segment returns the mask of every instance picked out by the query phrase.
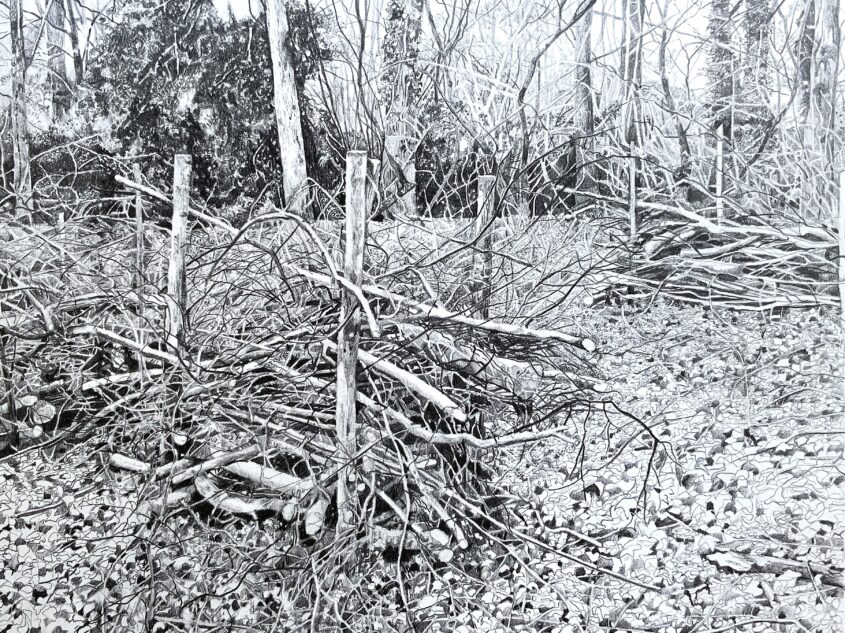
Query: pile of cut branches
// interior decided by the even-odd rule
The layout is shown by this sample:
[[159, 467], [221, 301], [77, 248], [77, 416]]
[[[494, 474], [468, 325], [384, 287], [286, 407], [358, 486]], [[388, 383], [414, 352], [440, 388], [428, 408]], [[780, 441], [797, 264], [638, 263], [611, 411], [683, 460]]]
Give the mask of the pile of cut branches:
[[725, 219], [716, 219], [706, 210], [694, 211], [682, 207], [649, 202], [638, 202], [638, 207], [648, 213], [637, 241], [613, 248], [604, 263], [597, 267], [586, 302], [590, 304], [611, 292], [626, 288], [629, 294], [656, 295], [685, 302], [722, 306], [740, 310], [766, 310], [789, 307], [811, 307], [837, 304], [836, 284], [838, 248], [836, 234], [829, 226], [812, 226], [783, 217], [772, 218], [728, 207]]
[[[306, 544], [330, 545], [335, 557], [354, 559], [360, 548], [414, 550], [443, 563], [478, 539], [514, 537], [549, 549], [536, 537], [515, 529], [514, 513], [523, 503], [496, 484], [496, 453], [504, 448], [558, 437], [578, 445], [586, 417], [605, 391], [588, 358], [596, 349], [588, 338], [503, 320], [474, 318], [469, 310], [447, 309], [413, 269], [378, 274], [378, 282], [355, 287], [336, 272], [340, 234], [306, 225], [282, 214], [268, 216], [240, 231], [196, 211], [206, 226], [194, 232], [187, 273], [188, 305], [183, 345], [176, 349], [166, 343], [162, 313], [168, 302], [163, 274], [167, 237], [147, 228], [144, 284], [134, 283], [131, 223], [114, 223], [106, 238], [95, 227], [103, 219], [83, 218], [60, 227], [11, 227], [3, 258], [4, 405], [0, 414], [14, 426], [9, 450], [26, 450], [93, 438], [100, 442], [110, 467], [133, 474], [148, 517], [164, 517], [181, 508], [200, 508], [213, 515], [248, 519], [279, 518]], [[345, 541], [335, 536], [337, 474], [351, 466], [335, 435], [336, 337], [341, 324], [340, 289], [353, 291], [364, 317], [359, 352], [357, 453], [351, 458], [357, 511], [355, 528]], [[615, 574], [566, 553], [562, 554], [599, 573]]]

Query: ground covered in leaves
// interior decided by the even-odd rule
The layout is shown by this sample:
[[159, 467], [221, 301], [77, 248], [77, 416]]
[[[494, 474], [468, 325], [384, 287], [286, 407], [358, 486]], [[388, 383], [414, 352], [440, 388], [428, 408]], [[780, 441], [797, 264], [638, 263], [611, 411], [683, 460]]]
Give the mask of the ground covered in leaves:
[[[841, 338], [835, 314], [809, 310], [773, 315], [740, 314], [658, 303], [649, 305], [596, 307], [584, 313], [584, 328], [593, 332], [602, 354], [600, 363], [619, 408], [598, 404], [589, 424], [557, 439], [496, 455], [503, 483], [533, 507], [514, 528], [527, 549], [506, 540], [461, 552], [431, 568], [412, 559], [403, 563], [369, 560], [365, 592], [385, 598], [360, 621], [373, 631], [676, 631], [840, 631], [843, 534]], [[135, 483], [130, 476], [96, 466], [94, 446], [82, 446], [54, 460], [49, 452], [32, 452], [0, 462], [0, 631], [45, 632], [87, 630], [312, 630], [316, 614], [282, 584], [282, 564], [297, 558], [320, 574], [320, 563], [285, 535], [277, 522], [210, 521], [192, 511], [175, 515], [149, 529], [134, 511]], [[322, 608], [343, 603], [344, 595], [322, 596]]]

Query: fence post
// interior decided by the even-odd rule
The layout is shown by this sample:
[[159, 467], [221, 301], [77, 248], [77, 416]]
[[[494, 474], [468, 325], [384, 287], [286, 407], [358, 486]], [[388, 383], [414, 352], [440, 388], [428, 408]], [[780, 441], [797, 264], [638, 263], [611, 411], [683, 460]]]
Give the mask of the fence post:
[[716, 130], [716, 165], [715, 184], [716, 206], [716, 212], [717, 222], [721, 222], [724, 216], [724, 202], [723, 198], [724, 182], [724, 146], [723, 127], [721, 123]]
[[[353, 458], [357, 450], [356, 424], [357, 365], [361, 310], [354, 295], [343, 287], [340, 313], [341, 327], [338, 333], [337, 360], [337, 383], [336, 428], [341, 455], [346, 462], [339, 472], [337, 490], [337, 506], [338, 510], [337, 535], [344, 533], [354, 526], [357, 508]], [[364, 250], [366, 238], [367, 208], [367, 180], [368, 162], [366, 151], [349, 151], [346, 158], [346, 201], [344, 275], [346, 279], [356, 286], [360, 286], [363, 279]]]
[[[493, 242], [494, 228], [491, 223], [495, 213], [495, 193], [496, 177], [491, 175], [478, 175], [477, 180], [477, 210], [474, 231], [475, 238], [481, 235], [475, 245], [477, 250], [473, 256], [473, 272], [479, 276], [471, 296], [474, 316], [484, 320], [490, 319], [490, 307], [492, 302], [493, 284]], [[470, 403], [475, 413], [475, 429], [468, 429], [481, 437], [485, 437], [488, 418], [486, 411], [490, 401], [484, 396], [479, 394], [471, 394]], [[468, 449], [469, 454], [479, 457], [473, 449]]]
[[[845, 170], [842, 170], [839, 175], [839, 193], [838, 226], [839, 256], [838, 263], [838, 274], [841, 316], [841, 327], [843, 332], [845, 332]], [[845, 358], [843, 358], [843, 393], [845, 396]]]
[[187, 301], [185, 264], [187, 247], [187, 221], [189, 205], [192, 162], [191, 156], [186, 154], [177, 154], [174, 158], [173, 209], [171, 235], [171, 244], [168, 269], [168, 295], [165, 321], [167, 348], [172, 352], [180, 350], [183, 339]]
[[633, 148], [630, 149], [631, 153], [628, 159], [628, 170], [629, 182], [628, 197], [629, 219], [629, 240], [632, 244], [636, 240], [638, 228], [637, 223], [636, 195], [637, 195], [636, 185], [637, 167], [637, 160], [633, 153]]
[[[474, 303], [477, 318], [489, 319], [492, 294], [493, 260], [493, 228], [491, 225], [475, 245], [479, 250], [480, 264], [477, 268], [480, 275], [480, 281]], [[475, 231], [476, 237], [491, 221], [495, 212], [494, 190], [497, 177], [489, 175], [478, 176], [477, 211]]]
[[[142, 197], [140, 192], [136, 192], [134, 201], [135, 213], [135, 253], [133, 285], [137, 298], [138, 340], [139, 345], [145, 345], [144, 327], [145, 323], [144, 271], [144, 230]], [[141, 173], [139, 165], [135, 164], [133, 168], [133, 177], [136, 182], [141, 183]], [[145, 366], [144, 355], [139, 351], [137, 361], [143, 377]]]

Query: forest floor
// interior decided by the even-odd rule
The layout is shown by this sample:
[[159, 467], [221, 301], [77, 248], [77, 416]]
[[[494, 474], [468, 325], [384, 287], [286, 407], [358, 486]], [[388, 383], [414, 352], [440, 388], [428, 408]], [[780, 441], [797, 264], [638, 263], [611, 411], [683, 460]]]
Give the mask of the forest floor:
[[[842, 567], [844, 525], [841, 336], [836, 314], [810, 310], [786, 312], [778, 316], [719, 312], [658, 302], [645, 309], [628, 306], [597, 307], [585, 313], [585, 325], [605, 353], [599, 361], [619, 407], [632, 415], [598, 412], [580, 433], [499, 456], [502, 478], [518, 496], [532, 499], [538, 516], [524, 518], [527, 525], [589, 566], [540, 550], [521, 566], [495, 548], [470, 549], [436, 570], [406, 570], [411, 618], [388, 599], [369, 618], [368, 630], [415, 631], [642, 631], [714, 633], [718, 631], [840, 631], [843, 593], [822, 568]], [[239, 568], [238, 553], [216, 561], [189, 515], [179, 515], [153, 537], [135, 539], [141, 523], [133, 514], [131, 477], [97, 466], [90, 446], [81, 446], [56, 461], [35, 451], [0, 463], [0, 631], [46, 632], [87, 630], [99, 614], [108, 612], [109, 630], [272, 630], [262, 613], [280, 614], [286, 602], [270, 570]], [[230, 524], [228, 537], [245, 548], [271, 548], [278, 529], [265, 520], [257, 530], [255, 524]], [[649, 591], [594, 572], [593, 566], [662, 588]], [[568, 544], [566, 531], [589, 535], [596, 545]], [[374, 596], [397, 566], [384, 564], [384, 578], [370, 578]], [[288, 620], [276, 618], [275, 630], [293, 630], [294, 621]], [[158, 568], [154, 583], [144, 570], [152, 563]], [[157, 613], [145, 607], [151, 597]], [[312, 616], [302, 612], [300, 624]]]

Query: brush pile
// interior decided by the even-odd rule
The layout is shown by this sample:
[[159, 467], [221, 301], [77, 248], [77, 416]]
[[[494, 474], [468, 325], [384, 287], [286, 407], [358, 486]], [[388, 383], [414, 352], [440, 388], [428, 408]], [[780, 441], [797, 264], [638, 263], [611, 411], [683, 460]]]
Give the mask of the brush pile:
[[[164, 343], [162, 312], [170, 299], [166, 293], [167, 234], [147, 227], [142, 285], [138, 286], [132, 223], [100, 219], [88, 217], [61, 226], [8, 226], [1, 256], [4, 451], [63, 446], [93, 437], [111, 469], [132, 474], [142, 498], [141, 512], [160, 517], [188, 506], [244, 520], [278, 517], [306, 542], [334, 543], [336, 477], [350, 461], [339, 448], [335, 432], [336, 336], [340, 326], [340, 290], [349, 284], [337, 273], [341, 242], [337, 225], [317, 227], [275, 219], [240, 231], [218, 220], [194, 230], [187, 269], [188, 304], [184, 340], [178, 350]], [[513, 524], [508, 515], [520, 502], [495, 485], [497, 450], [559, 436], [578, 442], [583, 419], [604, 390], [588, 360], [596, 348], [590, 339], [549, 329], [530, 328], [502, 318], [474, 319], [474, 294], [456, 287], [446, 306], [419, 272], [395, 263], [371, 240], [364, 286], [353, 290], [363, 313], [359, 356], [357, 453], [351, 458], [358, 519], [352, 537], [359, 547], [424, 551], [443, 562], [484, 534], [507, 532]], [[438, 270], [467, 270], [451, 259]]]
[[704, 210], [698, 211], [655, 203], [638, 202], [638, 206], [650, 215], [644, 219], [642, 231], [637, 242], [612, 249], [612, 255], [598, 268], [586, 301], [589, 305], [614, 289], [627, 288], [629, 293], [652, 296], [658, 292], [665, 298], [686, 302], [756, 311], [790, 307], [812, 307], [838, 304], [836, 286], [838, 249], [835, 231], [822, 225], [812, 226], [783, 217], [769, 218], [729, 208], [725, 218], [718, 220]]

